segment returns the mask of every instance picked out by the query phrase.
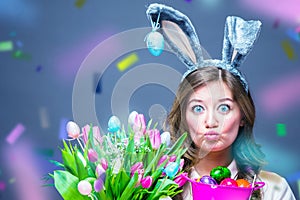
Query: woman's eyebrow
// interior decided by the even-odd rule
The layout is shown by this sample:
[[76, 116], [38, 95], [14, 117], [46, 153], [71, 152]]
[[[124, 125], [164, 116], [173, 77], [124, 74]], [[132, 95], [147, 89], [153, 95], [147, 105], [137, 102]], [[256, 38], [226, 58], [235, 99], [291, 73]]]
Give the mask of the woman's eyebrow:
[[221, 102], [228, 101], [234, 102], [234, 100], [232, 98], [228, 97], [223, 97], [225, 98], [221, 98], [217, 101]]
[[195, 102], [195, 103], [199, 103], [204, 102], [202, 99], [195, 98], [191, 99], [188, 103], [189, 104]]

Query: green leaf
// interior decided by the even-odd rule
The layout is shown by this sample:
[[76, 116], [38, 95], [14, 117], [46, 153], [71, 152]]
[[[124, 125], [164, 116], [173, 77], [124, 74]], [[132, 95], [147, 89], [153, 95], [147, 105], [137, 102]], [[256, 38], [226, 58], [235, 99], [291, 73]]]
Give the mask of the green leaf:
[[[61, 149], [62, 155], [63, 164], [66, 170], [72, 174], [76, 176], [78, 175], [77, 170], [77, 168], [74, 156], [72, 152], [70, 150], [66, 144], [65, 149]], [[64, 143], [65, 145], [65, 142]]]
[[89, 200], [90, 198], [86, 196], [81, 195], [78, 190], [77, 187], [79, 180], [77, 177], [66, 171], [59, 170], [55, 170], [57, 171], [54, 171], [54, 185], [57, 190], [63, 198], [65, 200], [75, 200], [73, 199], [80, 200]]
[[78, 176], [80, 180], [82, 180], [88, 177], [88, 173], [87, 162], [88, 162], [77, 148], [75, 151], [75, 155], [74, 155], [76, 163]]
[[173, 152], [176, 152], [182, 145], [187, 136], [187, 133], [186, 132], [182, 134], [178, 139], [167, 153], [167, 155], [171, 155], [175, 153]]
[[138, 177], [138, 173], [136, 172], [133, 177], [132, 177], [130, 181], [123, 192], [119, 200], [126, 200], [130, 199], [130, 198], [134, 192], [135, 188], [136, 183], [137, 185]]

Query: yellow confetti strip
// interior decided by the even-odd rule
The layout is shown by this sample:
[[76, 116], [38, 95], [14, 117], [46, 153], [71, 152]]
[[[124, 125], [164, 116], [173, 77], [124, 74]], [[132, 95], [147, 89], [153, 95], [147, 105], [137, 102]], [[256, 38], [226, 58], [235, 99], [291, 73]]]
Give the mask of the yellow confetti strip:
[[285, 40], [281, 42], [281, 45], [286, 54], [290, 60], [292, 60], [296, 58], [296, 54], [295, 56], [294, 51], [289, 41]]
[[118, 70], [122, 72], [123, 71], [125, 70], [132, 65], [138, 61], [138, 57], [136, 53], [133, 53], [131, 54], [119, 62], [117, 64]]
[[86, 1], [87, 0], [76, 0], [75, 5], [75, 6], [79, 8], [83, 7]]

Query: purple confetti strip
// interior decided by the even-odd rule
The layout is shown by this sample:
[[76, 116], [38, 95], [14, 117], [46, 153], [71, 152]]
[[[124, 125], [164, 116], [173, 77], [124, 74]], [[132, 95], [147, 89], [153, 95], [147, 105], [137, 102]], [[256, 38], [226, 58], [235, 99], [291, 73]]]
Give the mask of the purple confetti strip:
[[5, 182], [1, 181], [0, 182], [0, 191], [4, 191], [6, 187], [6, 186]]
[[300, 74], [295, 72], [295, 73], [290, 75], [290, 76], [283, 77], [279, 80], [276, 82], [271, 83], [260, 91], [261, 101], [262, 104], [264, 108], [268, 113], [272, 114], [276, 113], [285, 112], [291, 107], [300, 102], [300, 90], [298, 89], [300, 86]]
[[21, 135], [25, 130], [25, 127], [20, 123], [16, 125], [16, 126], [10, 133], [6, 138], [6, 141], [10, 144], [14, 144], [15, 142]]

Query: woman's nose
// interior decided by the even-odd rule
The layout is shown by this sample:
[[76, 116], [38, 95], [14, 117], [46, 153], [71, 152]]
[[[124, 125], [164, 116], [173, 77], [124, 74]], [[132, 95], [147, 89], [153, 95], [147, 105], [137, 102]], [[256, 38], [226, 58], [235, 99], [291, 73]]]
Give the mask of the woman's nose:
[[214, 128], [218, 126], [218, 120], [216, 116], [213, 112], [208, 112], [206, 117], [205, 120], [205, 127], [208, 128]]

